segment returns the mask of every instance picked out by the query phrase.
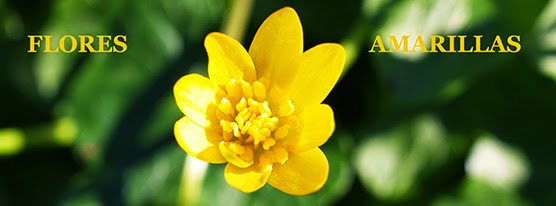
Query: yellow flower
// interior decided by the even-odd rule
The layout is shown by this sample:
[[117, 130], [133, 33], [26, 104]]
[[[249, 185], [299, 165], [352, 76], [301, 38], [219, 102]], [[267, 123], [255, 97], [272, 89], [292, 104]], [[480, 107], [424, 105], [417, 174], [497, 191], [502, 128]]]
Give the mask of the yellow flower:
[[215, 32], [207, 35], [204, 43], [208, 56], [208, 70], [209, 78], [196, 74], [189, 74], [178, 80], [174, 87], [176, 103], [185, 116], [176, 122], [174, 131], [177, 142], [189, 155], [210, 163], [227, 163], [224, 172], [226, 181], [233, 187], [241, 191], [249, 193], [258, 190], [267, 183], [284, 192], [295, 195], [304, 195], [316, 192], [322, 187], [328, 178], [329, 166], [325, 155], [318, 147], [324, 144], [333, 133], [335, 126], [333, 111], [328, 105], [321, 103], [329, 93], [339, 78], [345, 62], [345, 51], [341, 45], [333, 43], [323, 43], [303, 52], [303, 37], [301, 24], [296, 12], [292, 8], [286, 7], [273, 13], [262, 23], [255, 36], [248, 53], [240, 43], [224, 34]]

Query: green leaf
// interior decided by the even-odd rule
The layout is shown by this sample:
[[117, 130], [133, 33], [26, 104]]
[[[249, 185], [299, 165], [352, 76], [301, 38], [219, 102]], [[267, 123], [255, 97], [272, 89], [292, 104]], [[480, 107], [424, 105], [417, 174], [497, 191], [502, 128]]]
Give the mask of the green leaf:
[[151, 158], [141, 162], [133, 167], [124, 175], [125, 179], [124, 193], [129, 205], [177, 205], [182, 167], [183, 159], [185, 155], [184, 151], [179, 148], [176, 143], [157, 153]]
[[543, 10], [536, 21], [534, 32], [534, 40], [532, 48], [532, 53], [534, 58], [537, 62], [537, 64], [541, 71], [547, 76], [551, 78], [556, 82], [556, 11], [556, 0], [551, 0]]
[[483, 135], [475, 144], [466, 163], [466, 171], [469, 178], [473, 178], [490, 185], [504, 190], [513, 191], [517, 191], [525, 182], [529, 174], [528, 168], [529, 166], [522, 153], [518, 150], [501, 142], [489, 135]]
[[382, 201], [391, 202], [400, 202], [405, 201], [418, 194], [424, 181], [424, 177], [440, 167], [446, 160], [449, 154], [449, 146], [444, 129], [434, 117], [429, 115], [422, 115], [408, 122], [403, 123], [393, 128], [371, 136], [356, 148], [356, 152], [354, 161], [356, 170], [358, 175], [361, 179], [364, 186], [375, 196]]
[[[405, 108], [413, 108], [434, 103], [446, 101], [458, 96], [467, 88], [467, 84], [477, 76], [493, 71], [502, 63], [506, 61], [512, 56], [504, 53], [486, 54], [427, 53], [416, 52], [370, 53], [369, 56], [378, 70], [380, 76], [384, 83], [384, 87], [394, 106]], [[376, 18], [385, 22], [372, 21], [378, 25], [368, 25], [378, 28], [369, 35], [369, 48], [373, 43], [376, 36], [380, 36], [388, 50], [390, 44], [388, 36], [397, 36], [398, 42], [403, 35], [408, 35], [408, 50], [412, 49], [417, 36], [421, 36], [429, 50], [431, 42], [430, 35], [467, 35], [464, 48], [477, 47], [473, 35], [478, 34], [483, 35], [481, 49], [491, 46], [496, 35], [500, 35], [505, 40], [509, 36], [504, 33], [500, 34], [496, 25], [490, 25], [496, 13], [492, 1], [481, 1], [480, 4], [473, 0], [456, 1], [418, 0], [416, 1], [399, 1], [386, 6], [387, 12]], [[455, 48], [459, 48], [460, 43], [455, 41]], [[448, 41], [446, 36], [445, 46]]]
[[[47, 22], [45, 28], [41, 31], [40, 35], [52, 35], [52, 41], [50, 47], [52, 49], [56, 48], [59, 44], [60, 38], [65, 35], [71, 35], [75, 37], [85, 34], [92, 35], [103, 35], [109, 33], [106, 25], [110, 24], [115, 19], [110, 15], [105, 15], [101, 16], [96, 13], [97, 5], [83, 1], [73, 1], [69, 2], [55, 1], [50, 17]], [[40, 93], [43, 98], [50, 99], [58, 95], [60, 88], [71, 71], [72, 67], [82, 55], [76, 53], [68, 54], [63, 52], [53, 53], [42, 53], [46, 46], [42, 41], [43, 46], [38, 48], [37, 59], [34, 63], [35, 75], [37, 79], [37, 87]], [[107, 1], [103, 5], [103, 9], [108, 10], [120, 9], [121, 5], [117, 3]]]
[[480, 180], [468, 178], [455, 195], [445, 195], [435, 200], [431, 205], [436, 206], [459, 206], [463, 205], [484, 206], [526, 206], [531, 204], [526, 201], [515, 192], [502, 189], [493, 186]]
[[[133, 125], [136, 119], [131, 120], [121, 119], [126, 117], [127, 111], [133, 106], [144, 106], [141, 112], [146, 113], [143, 117], [147, 117], [154, 111], [149, 109], [147, 103], [150, 99], [139, 100], [141, 104], [137, 104], [139, 97], [151, 97], [141, 95], [155, 93], [148, 89], [157, 86], [162, 80], [156, 78], [164, 72], [169, 69], [167, 62], [171, 61], [178, 57], [184, 44], [176, 27], [170, 23], [168, 19], [161, 14], [158, 6], [148, 2], [141, 2], [130, 7], [128, 12], [129, 18], [122, 32], [127, 35], [128, 50], [121, 54], [94, 54], [85, 59], [69, 84], [68, 94], [64, 102], [63, 112], [71, 114], [77, 121], [80, 128], [80, 133], [76, 142], [79, 153], [84, 160], [90, 165], [99, 165], [105, 151], [107, 138], [113, 136], [123, 139], [121, 131], [114, 131], [119, 124]], [[158, 93], [171, 93], [171, 89], [155, 92]], [[121, 135], [113, 135], [117, 133]]]

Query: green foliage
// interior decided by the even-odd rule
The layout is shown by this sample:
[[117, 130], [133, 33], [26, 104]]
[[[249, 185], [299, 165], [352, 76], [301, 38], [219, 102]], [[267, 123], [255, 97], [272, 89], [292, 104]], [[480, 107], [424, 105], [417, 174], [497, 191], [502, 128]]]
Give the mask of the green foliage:
[[355, 163], [356, 168], [364, 185], [379, 198], [388, 201], [396, 202], [401, 201], [405, 201], [418, 193], [423, 186], [424, 182], [426, 176], [430, 176], [444, 164], [450, 153], [450, 147], [448, 144], [446, 135], [443, 129], [436, 119], [430, 116], [421, 116], [416, 119], [392, 129], [387, 132], [375, 135], [366, 139], [356, 150]]
[[[1, 90], [0, 113], [0, 205], [172, 205], [195, 202], [199, 205], [421, 205], [445, 206], [466, 205], [553, 205], [556, 201], [556, 167], [553, 162], [555, 139], [554, 122], [556, 115], [556, 1], [437, 0], [281, 1], [256, 1], [244, 36], [246, 48], [260, 24], [270, 13], [284, 6], [291, 6], [297, 10], [303, 24], [306, 49], [323, 42], [341, 42], [346, 48], [348, 61], [341, 80], [325, 101], [334, 109], [337, 126], [336, 132], [322, 148], [330, 163], [329, 178], [323, 189], [312, 195], [300, 197], [287, 195], [268, 185], [251, 194], [245, 194], [230, 187], [224, 180], [223, 165], [212, 165], [200, 170], [201, 177], [189, 177], [183, 162], [192, 162], [173, 140], [173, 123], [182, 116], [175, 104], [171, 88], [178, 78], [192, 72], [206, 74], [207, 59], [203, 46], [204, 35], [223, 27], [234, 1], [202, 0], [126, 1], [49, 0], [27, 5], [25, 1], [0, 1], [0, 86]], [[495, 36], [521, 35], [522, 50], [517, 53], [368, 53], [376, 35], [438, 35], [483, 35], [487, 44]], [[124, 53], [27, 53], [30, 34], [54, 35], [127, 35], [128, 50]], [[199, 184], [187, 189], [183, 185], [192, 184], [189, 178], [198, 178]]]

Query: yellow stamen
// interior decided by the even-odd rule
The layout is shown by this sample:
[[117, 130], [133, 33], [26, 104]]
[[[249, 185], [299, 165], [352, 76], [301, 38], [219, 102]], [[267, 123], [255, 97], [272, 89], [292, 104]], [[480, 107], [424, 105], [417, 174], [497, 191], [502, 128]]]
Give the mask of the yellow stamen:
[[274, 138], [281, 139], [287, 136], [289, 127], [289, 125], [284, 125], [280, 127], [275, 131], [274, 136], [276, 137]]
[[266, 138], [266, 136], [260, 133], [254, 137], [254, 144], [257, 146], [260, 142], [265, 140]]
[[226, 98], [222, 98], [221, 101], [221, 102], [218, 106], [219, 110], [223, 112], [224, 114], [233, 115], [235, 114], [232, 106], [230, 101]]
[[230, 83], [226, 84], [225, 87], [227, 91], [228, 95], [236, 97], [241, 95], [240, 92], [240, 88], [236, 79], [231, 79]]
[[264, 129], [261, 129], [259, 133], [263, 134], [265, 136], [270, 136], [271, 131], [267, 128], [262, 128]]
[[264, 85], [260, 82], [256, 81], [253, 85], [254, 94], [258, 101], [264, 101], [266, 97], [266, 89]]
[[263, 143], [263, 148], [266, 150], [268, 150], [270, 147], [275, 145], [276, 141], [272, 138], [267, 138]]
[[226, 142], [222, 141], [219, 145], [219, 149], [223, 157], [229, 162], [240, 168], [246, 168], [250, 166], [254, 163], [252, 149], [250, 150], [246, 148], [244, 150], [243, 154], [237, 154], [234, 150], [230, 148], [231, 144], [230, 142]]
[[242, 134], [244, 135], [248, 132], [251, 127], [251, 124], [253, 124], [249, 121], [248, 120], [242, 128], [241, 126], [241, 130], [240, 128]]
[[245, 148], [237, 141], [232, 143], [229, 146], [230, 149], [235, 153], [239, 155], [240, 155], [244, 154], [245, 150]]
[[278, 116], [282, 117], [291, 115], [292, 114], [294, 110], [294, 106], [291, 100], [287, 100], [287, 102], [280, 105], [279, 110]]
[[238, 124], [236, 122], [232, 122], [231, 125], [232, 129], [233, 127], [233, 132], [234, 136], [239, 138], [240, 136], [241, 138], [241, 133], [240, 133]]
[[241, 88], [243, 93], [246, 98], [250, 98], [253, 97], [253, 87], [247, 82], [243, 80], [240, 81], [241, 85]]
[[221, 121], [220, 119], [220, 125], [221, 125], [224, 132], [232, 132], [233, 128], [231, 126], [228, 121], [222, 119]]
[[[232, 79], [223, 89], [222, 96], [216, 110], [216, 115], [222, 128], [223, 141], [220, 143], [219, 148], [224, 158], [236, 166], [243, 168], [248, 167], [255, 163], [260, 164], [261, 169], [272, 169], [272, 165], [275, 163], [283, 164], [288, 158], [288, 152], [281, 146], [280, 141], [287, 136], [291, 129], [296, 129], [299, 125], [299, 121], [297, 117], [293, 115], [295, 107], [291, 100], [287, 100], [281, 105], [272, 107], [267, 99], [269, 80], [262, 78], [258, 81], [250, 82], [243, 80]], [[273, 112], [272, 108], [277, 108], [277, 112]]]
[[264, 104], [259, 104], [259, 108], [258, 108], [260, 113], [263, 114], [272, 115], [272, 112], [267, 101], [266, 101], [264, 102], [262, 103]]
[[236, 105], [237, 112], [238, 111], [242, 111], [246, 109], [247, 107], [247, 103], [245, 98], [241, 98], [239, 102]]
[[243, 115], [237, 115], [235, 119], [237, 123], [239, 128], [242, 128], [244, 126], [245, 120], [244, 121]]
[[284, 164], [287, 160], [289, 156], [288, 153], [283, 147], [277, 146], [278, 147], [274, 147], [273, 152], [273, 159], [275, 162], [279, 162], [280, 164]]

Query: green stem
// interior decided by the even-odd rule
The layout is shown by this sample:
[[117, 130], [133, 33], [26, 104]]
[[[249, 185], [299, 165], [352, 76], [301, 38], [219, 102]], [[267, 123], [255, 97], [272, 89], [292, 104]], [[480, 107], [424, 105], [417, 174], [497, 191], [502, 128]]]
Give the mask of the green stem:
[[194, 206], [199, 204], [199, 198], [203, 188], [203, 184], [208, 166], [208, 163], [199, 160], [187, 155], [184, 161], [184, 166], [183, 168], [180, 189], [180, 193], [179, 205], [186, 206]]
[[248, 20], [251, 14], [252, 9], [254, 0], [235, 0], [232, 5], [227, 17], [225, 21], [226, 21], [222, 29], [223, 33], [224, 33], [237, 40], [241, 42], [244, 36], [245, 31], [247, 27]]

